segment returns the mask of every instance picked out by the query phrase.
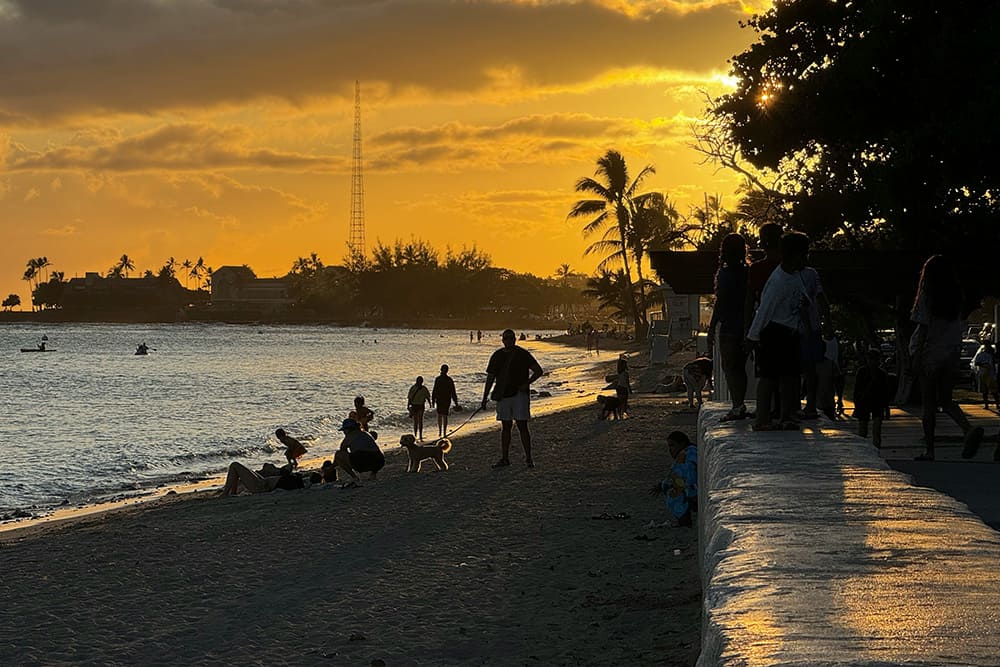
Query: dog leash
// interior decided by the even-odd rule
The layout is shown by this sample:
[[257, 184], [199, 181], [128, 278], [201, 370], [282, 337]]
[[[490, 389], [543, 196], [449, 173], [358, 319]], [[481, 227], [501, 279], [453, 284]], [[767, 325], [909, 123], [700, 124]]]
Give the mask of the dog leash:
[[449, 438], [458, 431], [470, 422], [476, 414], [480, 412], [483, 409], [480, 407], [476, 408], [464, 422], [449, 432], [444, 436]]

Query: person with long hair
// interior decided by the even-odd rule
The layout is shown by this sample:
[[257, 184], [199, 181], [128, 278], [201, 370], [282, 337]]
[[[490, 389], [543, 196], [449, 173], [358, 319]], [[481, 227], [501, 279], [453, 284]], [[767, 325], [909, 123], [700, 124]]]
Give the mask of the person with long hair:
[[724, 238], [720, 248], [719, 265], [715, 278], [715, 303], [708, 331], [709, 356], [713, 356], [717, 329], [722, 368], [730, 394], [732, 407], [723, 420], [744, 419], [748, 413], [744, 402], [748, 381], [746, 370], [747, 355], [744, 346], [746, 320], [744, 311], [748, 280], [747, 248], [744, 236], [732, 232]]
[[915, 460], [930, 461], [935, 460], [935, 437], [936, 413], [938, 406], [961, 427], [965, 439], [964, 458], [973, 457], [983, 437], [983, 427], [972, 427], [967, 417], [952, 396], [954, 373], [959, 363], [963, 330], [961, 315], [963, 296], [960, 282], [954, 266], [950, 259], [942, 255], [932, 255], [923, 265], [910, 318], [917, 325], [909, 344], [912, 374], [918, 380], [922, 402], [922, 424], [926, 450]]

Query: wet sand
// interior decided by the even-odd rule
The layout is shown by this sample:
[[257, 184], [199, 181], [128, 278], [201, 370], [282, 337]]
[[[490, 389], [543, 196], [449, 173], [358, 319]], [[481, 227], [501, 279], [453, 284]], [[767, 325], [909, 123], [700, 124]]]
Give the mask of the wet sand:
[[405, 458], [385, 441], [390, 463], [378, 480], [355, 488], [325, 487], [221, 499], [206, 492], [174, 495], [137, 506], [0, 533], [5, 604], [0, 619], [0, 664], [197, 664], [201, 663], [300, 664], [472, 665], [693, 664], [699, 648], [700, 595], [694, 530], [645, 527], [668, 518], [661, 500], [646, 493], [667, 469], [666, 433], [678, 427], [693, 434], [696, 415], [671, 398], [634, 396], [630, 420], [601, 423], [593, 407], [579, 407], [533, 420], [536, 469], [526, 469], [515, 433], [510, 468], [491, 470], [498, 455], [498, 430], [457, 436], [447, 472], [405, 473]]

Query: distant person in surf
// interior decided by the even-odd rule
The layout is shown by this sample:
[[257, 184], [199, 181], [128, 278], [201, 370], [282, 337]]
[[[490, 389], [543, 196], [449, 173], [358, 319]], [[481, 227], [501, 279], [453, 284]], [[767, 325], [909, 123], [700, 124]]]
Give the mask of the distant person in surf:
[[305, 455], [307, 450], [303, 444], [295, 438], [290, 436], [282, 429], [278, 428], [275, 432], [275, 436], [285, 447], [285, 456], [288, 463], [294, 468], [298, 468], [298, 459]]
[[435, 406], [438, 419], [439, 433], [439, 438], [447, 435], [449, 411], [452, 401], [457, 409], [459, 405], [455, 384], [452, 378], [448, 376], [449, 366], [445, 364], [440, 367], [440, 375], [435, 379], [431, 396], [431, 404]]
[[528, 468], [534, 468], [528, 422], [530, 418], [530, 384], [543, 375], [542, 368], [529, 351], [516, 345], [516, 333], [507, 328], [502, 334], [503, 347], [495, 351], [489, 360], [481, 407], [485, 409], [489, 398], [496, 401], [496, 419], [501, 422], [501, 457], [492, 467], [497, 468], [510, 466], [509, 451], [514, 423], [516, 422], [525, 456], [525, 462]]

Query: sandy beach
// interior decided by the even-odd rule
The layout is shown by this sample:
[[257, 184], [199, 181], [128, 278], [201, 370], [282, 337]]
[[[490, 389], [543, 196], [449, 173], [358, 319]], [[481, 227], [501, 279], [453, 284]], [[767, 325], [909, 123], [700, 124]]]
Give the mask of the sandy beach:
[[135, 507], [0, 533], [5, 604], [0, 619], [0, 664], [311, 664], [462, 665], [693, 664], [699, 647], [700, 599], [695, 531], [689, 528], [646, 528], [668, 518], [661, 500], [646, 493], [667, 469], [666, 433], [677, 427], [693, 433], [696, 415], [671, 398], [637, 395], [629, 419], [622, 422], [597, 421], [595, 408], [577, 408], [533, 420], [536, 469], [525, 469], [515, 433], [511, 468], [491, 470], [498, 453], [498, 431], [457, 436], [448, 472], [405, 473], [405, 457], [385, 440], [390, 462], [378, 481], [347, 489], [333, 486], [220, 499], [205, 492], [172, 496]]

